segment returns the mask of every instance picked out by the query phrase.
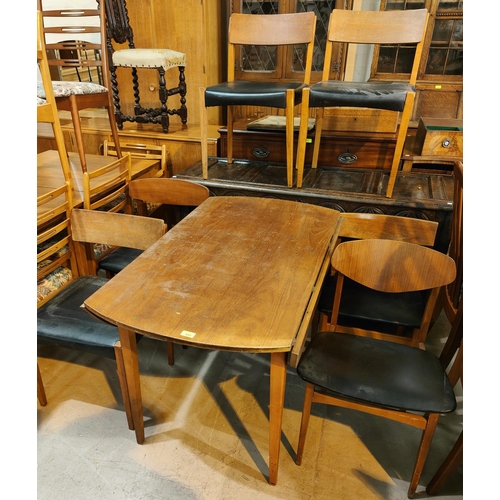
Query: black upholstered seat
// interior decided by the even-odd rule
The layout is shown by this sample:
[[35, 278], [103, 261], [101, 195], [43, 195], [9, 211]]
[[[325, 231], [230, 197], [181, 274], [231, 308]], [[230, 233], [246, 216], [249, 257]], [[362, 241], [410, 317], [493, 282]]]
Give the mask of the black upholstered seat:
[[319, 332], [314, 337], [301, 358], [297, 371], [303, 380], [326, 389], [337, 395], [384, 407], [423, 412], [448, 413], [455, 410], [456, 402], [453, 388], [438, 357], [427, 351], [409, 346], [373, 339], [332, 332]]
[[[200, 118], [203, 178], [208, 180], [208, 162], [207, 129], [208, 125], [207, 108], [217, 106], [227, 106], [227, 163], [233, 163], [233, 120], [235, 113], [232, 106], [253, 106], [282, 109], [286, 118], [285, 132], [287, 151], [287, 187], [293, 187], [294, 165], [294, 118], [295, 106], [302, 101], [302, 89], [309, 84], [311, 76], [314, 40], [317, 18], [313, 11], [288, 14], [260, 15], [233, 13], [229, 19], [228, 42], [228, 73], [226, 82], [200, 89], [200, 99], [201, 113]], [[235, 67], [237, 63], [237, 49], [245, 46], [254, 48], [256, 53], [267, 53], [267, 46], [277, 47], [288, 46], [302, 47], [301, 65], [300, 76], [290, 79], [265, 79], [273, 62], [256, 72], [257, 79], [247, 80], [235, 80]]]

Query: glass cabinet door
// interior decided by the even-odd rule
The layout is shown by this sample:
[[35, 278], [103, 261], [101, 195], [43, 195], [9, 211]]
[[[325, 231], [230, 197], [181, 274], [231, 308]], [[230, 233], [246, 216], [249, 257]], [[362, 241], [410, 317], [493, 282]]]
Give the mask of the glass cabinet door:
[[[314, 53], [312, 67], [312, 82], [320, 81], [323, 68], [329, 17], [334, 8], [351, 8], [353, 0], [241, 0], [233, 3], [233, 11], [249, 14], [260, 15], [271, 15], [281, 13], [303, 12], [314, 11], [317, 17]], [[236, 64], [236, 78], [256, 80], [265, 79], [284, 79], [288, 80], [302, 78], [301, 74], [304, 69], [306, 50], [305, 46], [298, 45], [285, 48], [281, 48], [270, 46], [244, 46], [240, 49]], [[344, 62], [342, 48], [338, 47], [333, 58], [331, 74], [332, 79], [338, 78]]]

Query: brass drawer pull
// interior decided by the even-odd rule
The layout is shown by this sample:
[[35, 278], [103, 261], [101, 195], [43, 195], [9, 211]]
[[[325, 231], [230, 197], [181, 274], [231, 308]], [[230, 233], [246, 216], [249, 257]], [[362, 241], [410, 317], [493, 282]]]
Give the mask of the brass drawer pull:
[[270, 155], [271, 151], [264, 147], [255, 147], [252, 152], [254, 156], [261, 159], [265, 158]]
[[338, 157], [338, 161], [343, 164], [351, 164], [355, 163], [358, 159], [358, 158], [355, 154], [348, 152], [344, 152], [346, 153], [341, 153]]

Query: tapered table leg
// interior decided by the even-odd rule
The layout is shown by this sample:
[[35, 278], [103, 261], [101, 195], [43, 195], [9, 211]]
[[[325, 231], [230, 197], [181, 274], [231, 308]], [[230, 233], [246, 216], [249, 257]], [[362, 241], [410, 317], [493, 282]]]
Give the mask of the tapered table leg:
[[286, 379], [286, 353], [282, 352], [271, 353], [270, 382], [270, 410], [269, 423], [270, 427], [269, 442], [269, 480], [270, 484], [275, 485], [277, 481], [279, 461], [279, 456], [281, 440], [282, 421], [284, 402]]

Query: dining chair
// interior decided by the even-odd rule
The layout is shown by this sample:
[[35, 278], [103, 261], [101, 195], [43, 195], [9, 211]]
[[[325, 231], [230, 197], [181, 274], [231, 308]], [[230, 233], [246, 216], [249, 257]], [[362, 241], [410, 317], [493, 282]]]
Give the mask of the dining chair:
[[[446, 343], [440, 355], [440, 359], [441, 363], [445, 369], [449, 367], [448, 376], [453, 387], [460, 381], [463, 391], [463, 298], [461, 297], [458, 304], [457, 310], [451, 325], [451, 330]], [[426, 487], [426, 493], [429, 495], [436, 495], [452, 474], [463, 462], [463, 430], [455, 442], [452, 448]], [[450, 357], [450, 350], [452, 354]]]
[[[301, 117], [298, 143], [297, 166], [298, 172], [297, 187], [302, 186], [307, 138], [307, 127], [310, 109], [316, 108], [312, 169], [317, 167], [323, 123], [324, 108], [331, 107], [373, 108], [399, 112], [399, 126], [397, 130], [395, 149], [388, 182], [385, 188], [385, 196], [389, 198], [392, 196], [415, 99], [415, 85], [422, 52], [424, 38], [429, 15], [426, 9], [379, 11], [361, 11], [334, 9], [330, 15], [322, 81], [304, 88], [300, 115]], [[390, 45], [396, 50], [404, 51], [407, 59], [404, 67], [396, 68], [402, 79], [391, 81], [369, 81], [365, 82], [345, 81], [345, 71], [341, 71], [341, 80], [329, 80], [332, 62], [333, 44], [344, 43], [348, 51], [349, 44]]]
[[[449, 322], [453, 324], [458, 311], [463, 291], [463, 184], [463, 161], [456, 161], [454, 165], [453, 173], [454, 179], [453, 211], [450, 243], [448, 251], [448, 255], [454, 260], [457, 268], [457, 275], [455, 280], [447, 286], [442, 288], [433, 317], [434, 321], [443, 310]], [[449, 363], [451, 358], [458, 347], [458, 344], [446, 344], [446, 351], [442, 354]]]
[[37, 338], [39, 344], [55, 346], [89, 353], [116, 360], [117, 370], [129, 428], [134, 428], [128, 391], [125, 381], [122, 351], [117, 328], [92, 316], [81, 307], [85, 299], [107, 282], [106, 278], [86, 274], [87, 265], [85, 260], [86, 250], [82, 246], [88, 242], [98, 242], [111, 245], [120, 245], [145, 249], [164, 234], [165, 229], [163, 220], [94, 210], [72, 209], [71, 184], [65, 185], [39, 196], [37, 200]]
[[[426, 338], [423, 334], [416, 346], [402, 344], [379, 339], [376, 331], [364, 331], [367, 336], [351, 335], [336, 330], [340, 303], [337, 299], [332, 315], [332, 326], [330, 331], [315, 333], [299, 360], [297, 371], [306, 384], [296, 463], [301, 465], [312, 402], [317, 402], [363, 412], [404, 423], [422, 430], [422, 436], [408, 491], [408, 497], [412, 498], [419, 482], [439, 416], [454, 411], [456, 407], [456, 401], [452, 386], [438, 357], [422, 348]], [[428, 323], [440, 288], [453, 280], [455, 276], [455, 264], [451, 258], [438, 251], [410, 243], [391, 240], [370, 239], [344, 242], [336, 247], [331, 263], [339, 272], [336, 294], [340, 299], [344, 275], [376, 290], [398, 294], [421, 290], [430, 290], [428, 301], [423, 315], [422, 324]]]
[[[121, 141], [120, 146], [121, 153], [130, 153], [131, 158], [136, 158], [148, 160], [158, 160], [160, 163], [160, 169], [155, 173], [154, 177], [169, 177], [169, 173], [167, 167], [167, 160], [168, 156], [166, 144], [161, 145], [141, 143], [134, 143]], [[103, 156], [118, 157], [118, 152], [115, 143], [104, 139], [103, 144]]]
[[[105, 166], [83, 173], [83, 208], [90, 210], [108, 211], [110, 212], [132, 214], [132, 206], [129, 191], [129, 187], [131, 176], [131, 157], [130, 153], [124, 153], [121, 158], [111, 161]], [[89, 263], [90, 267], [88, 272], [96, 274], [99, 268], [99, 263], [105, 256], [114, 251], [116, 247], [102, 242], [89, 242], [87, 244]]]
[[[229, 19], [228, 40], [228, 66], [227, 81], [216, 85], [200, 88], [202, 167], [203, 178], [208, 179], [208, 138], [207, 107], [220, 106], [227, 106], [227, 163], [233, 163], [233, 105], [266, 106], [284, 110], [286, 118], [287, 183], [288, 187], [293, 187], [294, 154], [294, 107], [300, 103], [302, 98], [302, 90], [310, 81], [312, 63], [314, 39], [317, 18], [313, 11], [289, 14], [257, 15], [233, 13]], [[284, 79], [277, 81], [265, 81], [235, 80], [236, 53], [237, 47], [246, 45], [251, 46], [284, 46], [288, 45], [305, 46], [302, 58], [303, 76], [302, 80], [292, 81]]]
[[[107, 42], [110, 53], [110, 76], [113, 99], [115, 107], [115, 115], [118, 128], [122, 130], [124, 122], [148, 123], [160, 124], [164, 133], [168, 133], [169, 125], [169, 116], [178, 115], [182, 124], [187, 124], [187, 110], [186, 101], [187, 87], [185, 79], [186, 54], [175, 50], [164, 48], [135, 48], [134, 35], [131, 25], [125, 0], [104, 0], [106, 7], [107, 31]], [[149, 69], [154, 70], [158, 75], [158, 86], [159, 106], [150, 108], [141, 105], [140, 96], [139, 74], [138, 70], [143, 71]], [[135, 102], [133, 115], [123, 113], [120, 97], [117, 72], [117, 68], [131, 68], [131, 80], [129, 86], [132, 86]], [[165, 73], [172, 68], [177, 68], [179, 73], [177, 86], [168, 88], [166, 84]], [[180, 103], [178, 108], [169, 107], [168, 98], [179, 94]], [[128, 46], [125, 48], [121, 47], [126, 42]]]
[[[343, 297], [340, 303], [337, 324], [338, 329], [355, 332], [355, 327], [369, 323], [381, 333], [387, 340], [391, 339], [410, 344], [415, 344], [420, 336], [421, 319], [427, 298], [427, 291], [422, 290], [395, 295], [374, 290], [344, 276]], [[386, 239], [406, 242], [429, 247], [434, 245], [439, 224], [433, 221], [408, 217], [366, 213], [342, 213], [338, 242], [368, 239]], [[331, 266], [331, 273], [327, 275], [322, 286], [312, 332], [330, 330], [337, 278], [337, 270]], [[396, 323], [393, 313], [395, 308], [399, 311]], [[371, 261], [373, 266], [377, 266], [376, 262]]]
[[69, 176], [70, 168], [69, 159], [65, 144], [63, 133], [61, 128], [59, 116], [52, 83], [43, 33], [43, 24], [41, 11], [37, 11], [37, 64], [41, 80], [40, 83], [43, 90], [44, 99], [37, 96], [37, 123], [49, 123], [51, 126], [60, 160], [64, 172]]
[[[42, 15], [43, 33], [46, 50], [53, 56], [48, 59], [49, 66], [58, 69], [59, 78], [51, 81], [58, 109], [70, 112], [82, 171], [87, 172], [87, 166], [80, 114], [82, 109], [101, 107], [107, 110], [110, 128], [115, 143], [119, 144], [118, 131], [115, 120], [109, 84], [109, 78], [106, 45], [104, 4], [91, 0], [80, 0], [71, 2], [71, 8], [59, 8], [55, 0], [37, 0], [38, 8]], [[70, 81], [67, 72], [84, 69], [79, 81]], [[46, 97], [43, 85], [38, 84], [37, 95], [41, 98]], [[118, 145], [118, 156], [122, 155]]]

